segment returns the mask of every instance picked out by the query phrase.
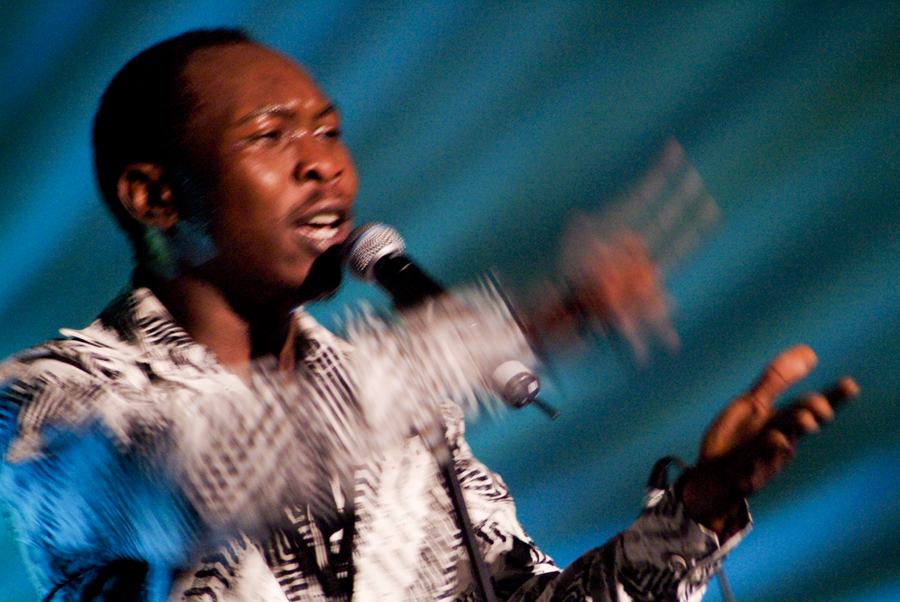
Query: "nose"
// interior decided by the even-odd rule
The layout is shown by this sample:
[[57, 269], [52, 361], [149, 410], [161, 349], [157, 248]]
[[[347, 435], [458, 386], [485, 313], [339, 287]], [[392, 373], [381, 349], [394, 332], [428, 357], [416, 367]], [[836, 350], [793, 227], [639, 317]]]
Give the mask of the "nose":
[[300, 183], [308, 181], [314, 181], [322, 183], [329, 182], [340, 177], [344, 170], [346, 162], [344, 153], [335, 141], [328, 139], [320, 139], [311, 135], [295, 137], [294, 144], [296, 152], [293, 177]]

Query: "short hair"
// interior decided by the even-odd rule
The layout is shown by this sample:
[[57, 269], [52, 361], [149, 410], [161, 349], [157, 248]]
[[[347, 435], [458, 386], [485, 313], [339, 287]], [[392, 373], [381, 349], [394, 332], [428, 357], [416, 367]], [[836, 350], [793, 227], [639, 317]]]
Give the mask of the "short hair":
[[125, 208], [118, 198], [118, 181], [125, 168], [131, 163], [142, 162], [156, 163], [170, 169], [183, 168], [185, 164], [185, 132], [187, 120], [197, 101], [183, 74], [189, 61], [198, 50], [243, 43], [252, 44], [257, 43], [241, 29], [228, 28], [191, 30], [151, 46], [134, 57], [115, 75], [102, 97], [93, 125], [94, 168], [99, 189], [106, 204], [133, 244], [138, 262], [146, 255], [144, 228]]

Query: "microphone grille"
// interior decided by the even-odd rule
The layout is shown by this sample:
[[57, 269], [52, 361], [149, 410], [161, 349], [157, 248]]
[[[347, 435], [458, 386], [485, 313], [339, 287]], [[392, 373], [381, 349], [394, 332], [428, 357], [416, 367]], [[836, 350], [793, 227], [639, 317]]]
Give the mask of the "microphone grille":
[[394, 228], [378, 222], [371, 222], [359, 226], [352, 231], [344, 244], [344, 263], [352, 275], [370, 283], [375, 281], [374, 266], [381, 258], [402, 254], [406, 248], [401, 236]]

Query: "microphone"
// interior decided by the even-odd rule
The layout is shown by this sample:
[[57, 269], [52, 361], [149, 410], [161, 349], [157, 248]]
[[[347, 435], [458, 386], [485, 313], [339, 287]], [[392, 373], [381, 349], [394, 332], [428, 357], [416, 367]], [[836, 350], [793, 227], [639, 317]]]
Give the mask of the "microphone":
[[344, 262], [351, 274], [369, 283], [376, 283], [388, 292], [396, 309], [403, 310], [415, 307], [429, 298], [444, 294], [444, 289], [419, 268], [404, 254], [405, 246], [403, 239], [394, 228], [377, 222], [360, 225], [353, 230], [344, 244]]
[[[355, 227], [344, 244], [342, 254], [344, 263], [352, 275], [366, 282], [378, 284], [389, 294], [397, 311], [409, 309], [445, 292], [444, 288], [413, 263], [405, 254], [405, 244], [397, 229], [375, 221]], [[553, 420], [560, 412], [537, 398], [540, 388], [537, 376], [521, 362], [511, 360], [503, 364], [494, 371], [492, 378], [499, 397], [509, 406], [517, 409], [533, 403]]]

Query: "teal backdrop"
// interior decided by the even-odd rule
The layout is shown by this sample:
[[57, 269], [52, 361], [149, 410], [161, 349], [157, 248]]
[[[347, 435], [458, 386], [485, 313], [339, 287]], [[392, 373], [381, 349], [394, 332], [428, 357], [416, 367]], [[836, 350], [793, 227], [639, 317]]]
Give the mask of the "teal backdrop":
[[[598, 340], [582, 353], [553, 357], [544, 395], [564, 413], [552, 423], [530, 408], [471, 424], [471, 443], [483, 460], [504, 475], [517, 500], [522, 523], [543, 548], [563, 565], [627, 525], [638, 512], [644, 482], [655, 458], [674, 453], [692, 462], [700, 435], [713, 416], [779, 349], [804, 341], [818, 352], [821, 366], [804, 388], [824, 386], [840, 374], [855, 374], [864, 393], [820, 435], [807, 442], [788, 473], [751, 502], [756, 528], [725, 565], [738, 601], [884, 602], [900, 600], [900, 432], [897, 409], [900, 339], [900, 2], [655, 2], [467, 1], [413, 2], [213, 0], [138, 2], [91, 0], [7, 0], [0, 5], [0, 327], [0, 356], [56, 335], [58, 327], [83, 327], [130, 278], [130, 250], [99, 202], [90, 167], [89, 126], [98, 98], [114, 73], [132, 54], [157, 41], [195, 26], [237, 25], [307, 65], [344, 114], [346, 138], [361, 171], [358, 219], [386, 221], [401, 230], [414, 257], [441, 281], [458, 286], [493, 268], [518, 287], [553, 274], [562, 228], [573, 212], [606, 206], [641, 174], [665, 140], [677, 138], [721, 209], [720, 225], [690, 259], [668, 275], [682, 347], [678, 354], [655, 349], [648, 364], [637, 367], [617, 345]], [[0, 601], [36, 601], [7, 521], [0, 535]], [[381, 302], [372, 288], [354, 284], [316, 314], [326, 321], [359, 296]], [[722, 600], [714, 583], [707, 600]]]

